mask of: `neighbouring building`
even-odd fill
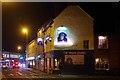
[[[95,60],[95,68],[96,72],[94,73],[99,74],[120,74],[120,69],[119,71],[120,67],[120,42],[119,44],[120,38],[119,39],[118,35],[114,34],[106,34],[102,33],[100,34],[95,34],[95,40],[94,38],[95,44],[95,48],[94,52]]]
[[[19,61],[20,53],[13,52],[3,51],[2,52],[2,61],[0,62],[4,62],[8,67],[11,67],[12,66],[14,61]],[[1,63],[1,65],[2,65],[2,64]]]
[[[29,43],[27,46],[27,50],[25,51],[27,51],[26,58],[26,66],[30,68],[35,68],[35,57],[37,54],[37,42],[35,38],[34,40],[33,40],[30,42]]]

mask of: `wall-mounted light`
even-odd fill
[[[52,40],[51,36],[49,39],[50,43]]]

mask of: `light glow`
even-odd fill
[[[36,58],[34,57],[28,57],[30,58],[26,58],[26,60],[34,60]]]
[[[63,42],[57,42],[57,40],[54,44],[54,46],[59,47],[68,47],[73,45],[73,43],[69,41],[67,42],[61,41]]]
[[[99,60],[99,58],[96,58],[96,64]]]
[[[99,39],[105,39],[107,38],[103,36],[99,36]]]
[[[38,42],[40,41],[44,41],[43,40],[42,38],[38,38]]]
[[[18,50],[22,49],[21,48],[21,46],[18,46]]]
[[[6,60],[4,61],[8,61],[10,60]]]
[[[60,26],[62,27],[58,27],[56,30],[55,35],[54,46],[57,47],[69,47],[73,45],[73,38],[72,40],[71,36],[72,38],[71,33],[67,28],[68,27]]]
[[[56,29],[60,30],[67,30],[67,28],[65,27],[60,27]]]

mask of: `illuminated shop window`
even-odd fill
[[[107,36],[98,36],[98,47],[99,49],[103,49],[108,48],[108,40]]]
[[[55,61],[55,69],[58,69],[59,64],[58,59],[54,59]]]
[[[44,59],[42,57],[41,61],[41,65],[44,65]]]
[[[32,65],[32,61],[30,61],[30,65]]]
[[[95,69],[98,70],[109,70],[109,62],[107,58],[96,58],[95,61]]]
[[[35,65],[35,61],[33,61],[33,65]]]
[[[89,40],[84,40],[84,49],[89,49]]]

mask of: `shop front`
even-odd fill
[[[26,58],[26,63],[27,61],[26,66],[29,68],[35,68],[35,57],[28,57],[30,58]]]
[[[94,70],[94,55],[92,50],[53,50],[53,51],[46,53],[45,54],[45,72],[49,73],[58,74],[59,74],[60,70],[62,73],[71,73],[80,74],[87,73]]]

